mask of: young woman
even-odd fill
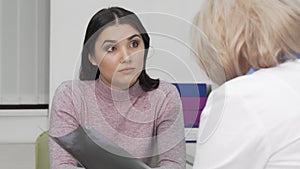
[[[159,169],[180,169],[185,168],[185,152],[184,129],[181,101],[176,88],[171,84],[150,78],[147,74],[145,68],[150,39],[144,27],[135,14],[127,10],[117,7],[110,7],[112,8],[103,9],[96,13],[89,22],[86,32],[84,43],[79,81],[68,81],[61,84],[56,91],[53,101],[50,123],[50,135],[57,137],[65,135],[73,131],[80,125],[87,125],[95,129],[108,138],[151,167]],[[73,158],[58,145],[50,139],[50,164],[52,169],[77,168],[77,161]]]
[[[300,108],[299,104],[300,96],[300,60],[296,58],[300,51],[300,2],[296,0],[205,0],[202,9],[195,18],[194,45],[200,65],[211,79],[220,86],[211,93],[201,116],[196,155],[193,169],[293,169],[300,168]]]

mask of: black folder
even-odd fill
[[[58,137],[54,137],[50,136],[50,137],[77,160],[81,165],[87,169],[151,169],[151,168],[138,159],[133,157],[132,155],[122,148],[110,140],[94,129],[87,126],[82,125],[70,133],[64,136]]]

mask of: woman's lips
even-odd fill
[[[118,71],[121,73],[126,74],[128,74],[133,73],[135,70],[135,68],[125,68]]]

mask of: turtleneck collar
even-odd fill
[[[144,91],[142,89],[140,85],[138,80],[129,88],[125,90],[119,90],[113,89],[103,83],[103,82],[100,78],[95,81],[95,87],[97,92],[98,92],[99,96],[103,97],[106,99],[113,101],[127,101],[133,98],[133,97],[137,97],[142,95]]]

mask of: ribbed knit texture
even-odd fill
[[[144,92],[138,82],[128,89],[123,91],[113,90],[104,84],[101,80],[91,81],[74,81],[63,82],[57,89],[52,103],[50,125],[50,135],[56,137],[65,135],[76,129],[80,124],[92,127],[130,153],[152,167],[160,169],[181,169],[185,168],[185,153],[184,130],[182,107],[179,94],[174,86],[165,82],[160,82],[159,88],[149,92]],[[58,145],[50,139],[49,145],[51,169],[77,168],[77,161],[73,158]],[[150,157],[158,155],[158,159]]]

